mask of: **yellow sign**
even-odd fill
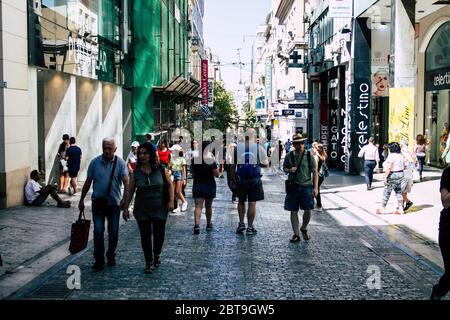
[[[414,97],[415,90],[412,86],[405,88],[390,88],[389,93],[389,142],[399,142],[403,139],[407,140],[410,146],[412,146],[414,142],[414,113],[415,115],[414,105],[415,95]]]
[[[274,125],[278,125],[279,124],[279,120],[277,119],[274,120]]]

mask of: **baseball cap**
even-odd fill
[[[139,142],[137,141],[133,141],[131,145],[131,147],[136,147],[136,148],[140,146]]]

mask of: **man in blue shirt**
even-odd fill
[[[103,269],[105,263],[104,252],[104,241],[105,217],[108,222],[108,234],[109,238],[106,256],[108,260],[108,266],[113,266],[116,264],[115,259],[115,252],[117,247],[118,239],[121,203],[126,203],[129,196],[129,184],[127,167],[124,160],[114,154],[117,149],[115,140],[111,138],[107,138],[102,141],[103,154],[93,159],[88,167],[87,178],[82,190],[79,206],[80,212],[85,209],[84,200],[93,182],[92,204],[92,208],[94,227],[94,253],[95,263],[92,268],[92,271],[99,271]],[[123,200],[121,196],[121,186],[123,182],[124,189]],[[111,182],[110,190],[108,194],[108,187]]]
[[[82,153],[81,149],[76,145],[76,140],[73,136],[70,139],[70,147],[66,150],[65,154],[65,158],[67,162],[70,180],[70,185],[73,189],[73,194],[77,194],[77,176],[80,168]],[[71,192],[69,186],[69,195]]]

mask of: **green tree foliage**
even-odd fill
[[[250,108],[250,104],[248,102],[244,104],[245,114],[245,122],[244,129],[246,130],[250,128],[255,128],[257,127],[257,123],[256,112]]]
[[[225,132],[231,126],[238,114],[236,106],[235,106],[232,94],[226,90],[223,83],[215,81],[214,84],[214,106],[212,110],[211,120],[209,124],[203,127],[208,127],[220,130],[220,131]]]

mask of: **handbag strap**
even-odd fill
[[[109,197],[111,190],[112,185],[112,181],[114,174],[115,169],[117,161],[117,156],[115,156],[114,159],[114,161],[111,174],[110,176],[107,192],[106,197]]]
[[[297,164],[297,168],[294,174],[293,178],[294,180],[298,172],[304,156],[305,152],[308,152],[305,150],[302,154],[301,158],[298,165]],[[295,166],[295,161],[294,152],[296,151],[292,151],[291,155],[292,159],[292,162]]]
[[[80,210],[79,217],[78,216],[78,221],[81,221],[83,217],[84,219],[85,220],[86,220],[85,213],[84,215],[84,210]]]

